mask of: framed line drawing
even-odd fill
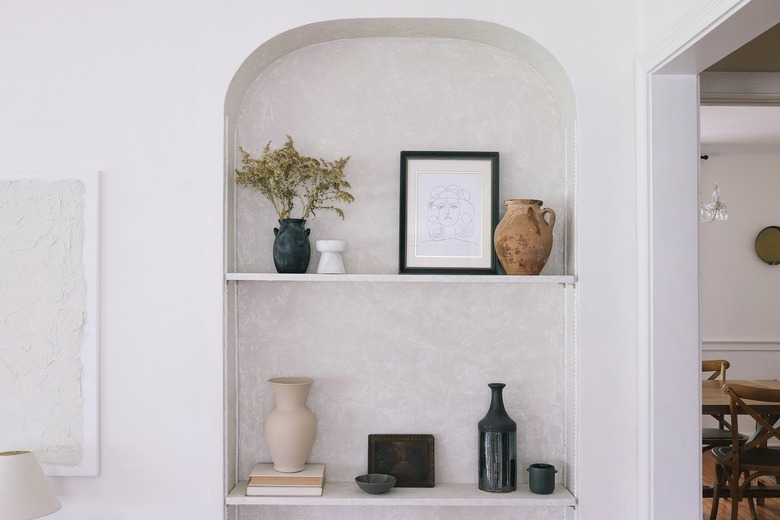
[[[493,233],[498,222],[498,186],[499,152],[471,152],[401,151],[400,249],[399,272],[405,274],[496,274],[496,259],[493,243]]]
[[[395,487],[435,487],[434,436],[427,434],[369,434],[368,439],[368,473],[376,473],[389,474],[395,476],[397,480]]]
[[[98,171],[82,172],[0,172],[0,283],[4,293],[0,303],[0,343],[5,345],[0,354],[0,408],[4,426],[0,433],[0,451],[20,449],[34,452],[48,476],[95,476],[99,474],[98,370],[99,252],[100,183]]]

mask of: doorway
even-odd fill
[[[764,0],[708,4],[690,16],[683,27],[639,58],[638,87],[638,161],[637,204],[638,212],[639,374],[639,504],[640,518],[655,519],[701,517],[701,503],[700,404],[699,263],[698,259],[699,85],[697,74],[780,21],[780,4]]]

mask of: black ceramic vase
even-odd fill
[[[308,267],[310,259],[310,246],[309,239],[310,229],[305,229],[306,219],[281,219],[279,228],[274,228],[273,260],[278,273],[305,273]]]
[[[479,435],[479,489],[491,492],[510,492],[517,489],[517,425],[509,416],[504,407],[502,394],[505,383],[492,383],[488,385],[492,392],[490,407],[485,417],[478,423]]]

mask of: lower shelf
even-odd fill
[[[249,505],[268,505],[337,506],[364,505],[391,506],[504,506],[514,507],[563,506],[576,507],[576,499],[568,489],[558,485],[552,494],[542,495],[531,493],[526,485],[519,486],[517,491],[509,493],[490,493],[479,490],[475,484],[438,484],[433,488],[395,488],[383,495],[369,495],[360,490],[354,482],[340,482],[326,483],[322,496],[311,497],[297,496],[249,497],[245,495],[247,483],[243,480],[233,488],[226,498],[226,504],[234,506]]]

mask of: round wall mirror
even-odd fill
[[[776,265],[780,264],[780,227],[776,226],[769,226],[760,231],[757,236],[755,242],[755,250],[760,259],[770,265]]]

